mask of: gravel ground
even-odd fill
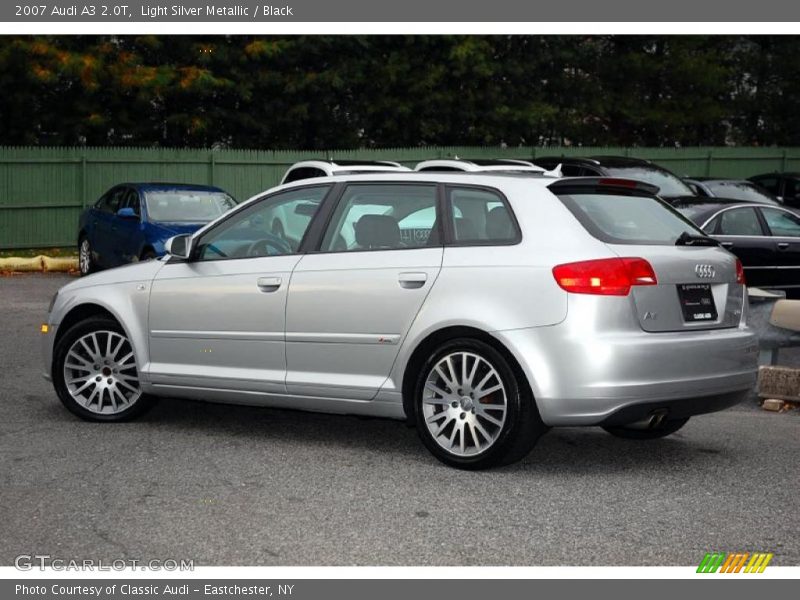
[[[774,551],[773,565],[800,565],[800,476],[800,410],[785,414],[766,413],[751,403],[694,420],[672,437],[647,443],[616,439],[598,429],[560,429],[549,432],[524,462],[503,469],[478,473],[459,472],[440,465],[421,446],[414,431],[399,422],[167,400],[138,422],[114,425],[82,423],[61,407],[49,383],[42,379],[38,327],[53,292],[70,278],[61,274],[0,277],[0,363],[2,367],[0,438],[0,564],[9,565],[17,554],[36,553],[65,558],[194,559],[197,565],[674,565],[697,564],[706,551]],[[800,365],[800,351],[785,351],[782,363]]]

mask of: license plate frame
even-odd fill
[[[689,323],[704,323],[713,322],[718,319],[718,314],[710,284],[696,284],[678,284],[677,289],[678,296],[683,316],[684,322]]]

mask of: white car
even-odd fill
[[[301,180],[338,175],[367,174],[380,172],[411,171],[411,169],[393,161],[345,160],[308,160],[293,164],[286,172],[281,181],[281,185]]]
[[[525,172],[553,176],[560,176],[557,168],[552,171],[548,171],[532,162],[518,159],[465,159],[455,158],[453,159],[435,159],[423,161],[417,164],[414,170],[420,172]]]

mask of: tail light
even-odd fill
[[[736,282],[743,285],[746,285],[745,275],[741,261],[738,259],[736,259]]]
[[[642,258],[626,257],[583,261],[559,265],[553,268],[553,274],[559,286],[567,292],[585,294],[623,296],[627,296],[632,286],[640,286],[657,285],[657,280],[655,272],[649,262]]]

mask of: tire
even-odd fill
[[[79,254],[79,268],[81,276],[85,276],[97,271],[97,267],[93,258],[91,245],[86,234],[80,237],[78,246]]]
[[[55,389],[63,405],[74,414],[88,421],[109,422],[130,420],[142,414],[154,404],[154,398],[143,394],[138,379],[138,370],[130,342],[121,326],[112,319],[104,317],[91,317],[74,325],[60,337],[54,349],[52,376]]]
[[[649,440],[663,438],[676,432],[684,426],[689,421],[689,417],[677,419],[666,420],[655,427],[642,429],[622,426],[616,427],[602,427],[609,433],[620,438],[636,440]]]
[[[140,258],[140,261],[145,261],[152,260],[156,258],[156,254],[154,250],[150,249],[146,249],[146,250],[142,252],[142,254]]]
[[[414,389],[415,420],[418,432],[424,445],[438,460],[452,467],[469,470],[477,470],[513,463],[525,457],[548,428],[541,420],[532,395],[524,379],[501,353],[485,342],[470,338],[462,338],[445,342],[433,352],[421,368]],[[493,390],[488,395],[478,396],[481,391]]]

